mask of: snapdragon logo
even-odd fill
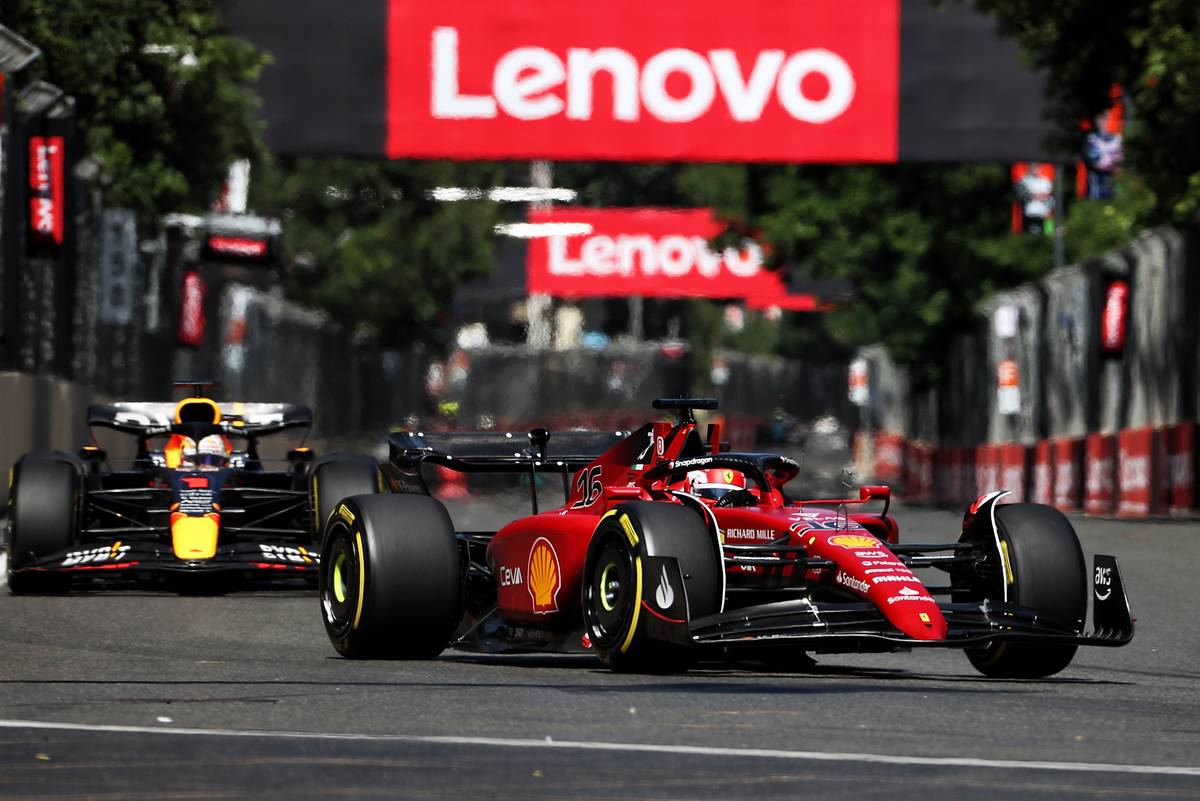
[[[538,120],[561,116],[582,122],[603,114],[621,122],[637,122],[644,113],[665,123],[689,123],[709,113],[720,98],[729,116],[737,122],[757,122],[773,98],[790,117],[810,124],[824,124],[842,115],[852,103],[856,88],[854,75],[844,58],[828,49],[812,48],[790,53],[773,49],[757,52],[747,74],[734,50],[718,48],[703,53],[679,47],[662,50],[640,63],[631,53],[619,47],[567,48],[564,56],[539,46],[518,47],[504,53],[493,66],[490,94],[465,94],[460,91],[460,39],[457,27],[436,27],[432,34],[432,61],[431,114],[437,119],[490,119],[502,115],[523,120]],[[601,72],[612,85],[612,108],[599,112],[593,106],[594,83]],[[808,97],[801,86],[809,75],[822,75],[829,88],[823,98]],[[668,82],[675,74],[685,77],[688,89],[683,95],[668,90]]]

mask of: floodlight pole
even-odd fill
[[[549,348],[553,342],[551,318],[552,298],[546,293],[532,293],[526,297],[526,346],[533,350],[541,350]],[[535,160],[530,163],[530,177],[532,186],[543,189],[550,189],[553,184],[553,163],[546,160]],[[551,205],[549,200],[533,202],[530,208],[547,208]]]

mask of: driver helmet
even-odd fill
[[[684,484],[684,491],[711,500],[718,500],[729,492],[746,488],[745,476],[742,472],[728,468],[714,468],[712,469],[688,471]]]
[[[228,466],[230,459],[230,448],[222,436],[214,434],[203,437],[198,443],[190,438],[185,438],[182,449],[182,466],[205,469],[216,469]]]

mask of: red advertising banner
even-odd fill
[[[1196,425],[1191,421],[1167,427],[1162,431],[1161,437],[1163,453],[1162,496],[1163,505],[1171,512],[1183,512],[1191,509],[1195,504]]]
[[[1052,442],[1053,476],[1053,505],[1064,512],[1078,510],[1082,505],[1081,482],[1081,466],[1083,462],[1083,439],[1057,439]]]
[[[1101,323],[1101,351],[1109,355],[1119,355],[1123,349],[1125,340],[1129,298],[1129,285],[1127,281],[1117,279],[1112,281],[1107,285]]]
[[[1122,431],[1117,435],[1118,458],[1117,515],[1124,517],[1141,517],[1157,512],[1155,495],[1156,455],[1155,432],[1151,427]]]
[[[29,186],[30,208],[29,222],[31,239],[38,244],[62,245],[64,236],[64,203],[65,199],[64,184],[64,141],[62,136],[31,136],[29,140]]]
[[[529,293],[544,293],[560,297],[620,297],[624,296],[741,298],[755,306],[773,305],[793,310],[816,310],[818,301],[810,295],[788,295],[780,274],[765,268],[761,248],[752,242],[739,250],[728,248],[719,254],[710,250],[708,242],[723,230],[709,209],[666,210],[662,209],[608,209],[553,207],[529,212],[529,221],[534,224],[581,223],[592,227],[590,235],[554,235],[531,239],[527,251],[527,286]]]
[[[953,448],[951,451],[950,468],[952,472],[950,485],[952,494],[945,501],[954,504],[967,504],[978,496],[975,492],[976,487],[975,472],[975,450],[971,448]]]
[[[261,262],[269,260],[270,252],[270,241],[266,239],[243,236],[229,236],[212,234],[206,239],[206,251],[209,256],[215,258],[225,258],[242,261]]]
[[[1049,505],[1053,504],[1054,488],[1054,477],[1053,473],[1054,463],[1051,443],[1047,439],[1037,442],[1033,449],[1032,484],[1032,490],[1029,500],[1035,503]]]
[[[782,4],[776,0],[693,0],[688,4],[629,1],[560,0],[554,4],[463,0],[446,4],[388,0],[387,154],[391,157],[833,162],[895,162],[898,154],[900,0],[814,1]]]
[[[906,440],[904,447],[905,499],[916,502],[926,502],[934,500],[933,493],[934,488],[933,483],[933,450],[930,446]]]
[[[980,445],[975,450],[975,493],[976,497],[1001,489],[1000,472],[1000,450],[998,446],[992,445]]]
[[[1016,444],[1008,444],[999,447],[1000,475],[1000,488],[1007,490],[1011,493],[1004,501],[1008,502],[1024,502],[1027,498],[1026,492],[1027,482],[1027,449],[1024,445]]]
[[[207,288],[197,269],[192,269],[185,273],[183,280],[181,305],[178,329],[178,340],[180,344],[195,347],[203,345],[206,322],[204,304]]]
[[[874,450],[875,464],[874,474],[876,480],[889,483],[901,480],[903,473],[903,461],[904,439],[902,435],[883,432],[878,432],[875,437],[875,446]]]
[[[1084,511],[1088,514],[1107,515],[1114,511],[1115,498],[1114,494],[1116,442],[1116,436],[1093,433],[1086,436],[1084,445],[1085,453]]]

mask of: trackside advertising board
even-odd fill
[[[687,3],[648,3],[637,0],[557,0],[553,3],[524,3],[471,0],[437,3],[390,0],[387,29],[387,156],[481,159],[521,158],[643,160],[827,162],[894,162],[898,152],[900,0],[808,0],[800,4],[771,0],[691,0]]]
[[[752,307],[774,306],[800,311],[817,309],[817,301],[812,295],[789,295],[780,274],[764,267],[762,248],[751,242],[717,252],[708,243],[724,229],[709,209],[595,208],[555,207],[529,211],[530,223],[582,223],[592,227],[589,235],[551,235],[530,240],[527,251],[527,290],[532,293],[544,293],[559,297],[697,297],[743,299]]]

